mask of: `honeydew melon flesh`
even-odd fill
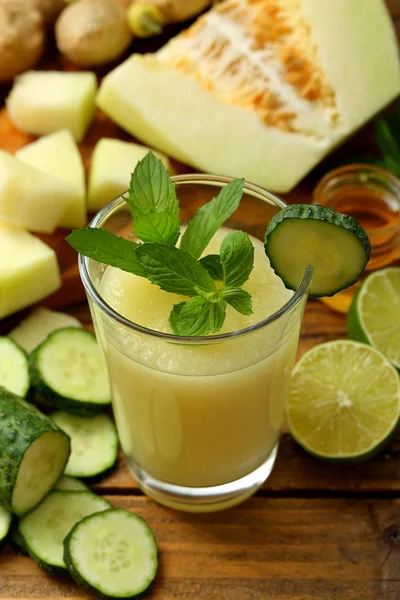
[[[29,316],[18,324],[8,335],[27,352],[30,353],[46,339],[50,333],[58,329],[69,327],[83,327],[78,319],[68,314],[51,310],[44,307],[39,307],[32,312]]]
[[[117,123],[143,142],[203,171],[241,177],[275,191],[287,192],[326,155],[400,93],[400,73],[396,35],[384,0],[336,0],[332,2],[317,0],[301,0],[291,3],[286,0],[232,0],[225,0],[200,18],[189,28],[153,55],[133,55],[104,78],[97,97],[97,105]]]
[[[134,143],[125,142],[120,140],[108,138],[103,138],[97,143],[92,156],[89,176],[88,193],[88,210],[94,212],[99,210],[104,207],[107,203],[126,191],[129,186],[131,174],[140,160],[149,152],[150,148]],[[171,172],[171,166],[169,160],[165,155],[155,152],[156,156],[161,159],[167,169]]]
[[[65,184],[35,168],[24,164],[6,152],[0,149],[0,222],[10,225],[22,227],[32,231],[44,233],[52,233],[55,229],[63,216],[73,203],[75,193],[72,187]]]
[[[61,286],[61,279],[56,255],[54,251],[39,239],[22,229],[0,224],[0,319],[41,300],[55,291]]]
[[[89,72],[33,71],[29,71],[17,77],[10,93],[6,100],[6,106],[10,116],[16,127],[22,132],[39,136],[49,134],[64,128],[68,129],[78,143],[82,141],[90,124],[93,119],[95,110],[95,98],[97,87],[97,81],[94,73]]]
[[[72,135],[69,130],[64,129],[44,137],[21,148],[15,155],[17,159],[24,163],[36,168],[44,173],[53,177],[74,190],[73,201],[58,223],[58,227],[71,228],[77,228],[86,226],[86,201],[85,174],[80,152]]]

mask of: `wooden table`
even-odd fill
[[[190,515],[163,508],[145,497],[132,482],[122,455],[115,472],[92,488],[106,496],[115,507],[123,507],[144,516],[154,531],[160,549],[160,565],[157,578],[147,597],[156,600],[400,600],[400,438],[374,460],[355,466],[340,466],[319,462],[302,451],[288,435],[284,433],[277,463],[269,480],[255,496],[237,508],[209,515]],[[7,544],[0,553],[0,598],[77,598],[90,597],[72,582],[48,577],[28,558],[20,556]],[[62,265],[64,288],[47,302],[49,306],[66,309],[91,327],[90,317],[77,276],[75,258],[65,245],[63,231],[50,238],[42,236],[58,250]],[[318,301],[310,300],[306,310],[299,348],[299,356],[315,344],[343,337],[346,333],[344,317],[331,311]],[[130,138],[99,114],[96,123],[80,148],[87,167],[95,140],[102,136]],[[0,147],[13,151],[30,140],[16,132],[3,110],[0,114]],[[287,197],[288,201],[306,202],[321,171],[316,171]],[[387,0],[399,33],[400,29],[400,0]],[[360,136],[356,137],[349,148],[356,148],[363,144],[369,128]],[[16,318],[0,322],[0,330],[5,333]]]

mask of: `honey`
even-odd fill
[[[367,233],[371,242],[372,253],[365,270],[365,275],[374,270],[394,264],[400,260],[400,182],[395,176],[381,168],[370,165],[354,164],[333,170],[322,179],[314,191],[313,198],[313,203],[330,207],[340,212],[351,216],[358,220]],[[361,282],[340,292],[334,296],[321,298],[324,303],[334,310],[344,313],[348,311],[353,297]]]

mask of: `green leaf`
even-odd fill
[[[196,296],[199,290],[206,292],[216,292],[215,284],[206,270],[195,259],[185,252],[173,246],[168,246],[163,244],[147,243],[137,248],[137,256],[139,264],[145,277],[165,291],[186,296]]]
[[[376,139],[378,146],[385,158],[389,157],[397,163],[400,163],[400,147],[395,137],[392,133],[386,121],[380,117],[375,120],[375,129]]]
[[[385,156],[382,161],[382,167],[389,171],[398,177],[400,177],[400,161],[395,160],[389,156]]]
[[[66,237],[66,241],[78,252],[97,261],[137,275],[143,276],[136,252],[140,246],[134,242],[115,235],[102,229],[88,228],[76,230]]]
[[[208,272],[213,280],[217,280],[222,281],[223,279],[223,269],[221,261],[219,255],[208,255],[199,260],[199,262]]]
[[[246,291],[240,288],[224,288],[221,293],[226,302],[232,306],[236,310],[240,313],[244,315],[249,315],[253,314],[252,305],[252,298],[250,294]]]
[[[253,268],[254,258],[254,248],[249,237],[246,233],[239,231],[234,231],[226,236],[222,242],[220,251],[221,261],[223,265],[224,273],[224,283],[226,287],[232,287],[237,288],[244,284],[247,280]]]
[[[225,319],[226,309],[226,302],[222,301],[215,303],[209,303],[203,298],[194,296],[191,300],[175,305],[170,315],[170,323],[175,333],[184,336],[203,336],[209,333],[217,333],[221,328]]]
[[[129,193],[127,200],[133,218],[145,215],[151,213],[168,213],[173,217],[178,218],[179,214],[179,206],[174,185],[167,170],[161,161],[155,157],[153,153],[149,152],[136,166],[131,178]]]
[[[180,234],[179,220],[174,216],[170,215],[167,213],[149,213],[145,215],[137,217],[134,222],[134,227],[137,237],[144,242],[152,242],[175,246]]]
[[[182,237],[180,248],[190,254],[196,259],[198,259],[212,238],[225,221],[230,218],[238,207],[243,194],[244,179],[235,179],[223,188],[215,198],[200,208],[189,223]]]

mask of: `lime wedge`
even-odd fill
[[[322,344],[313,348],[304,355],[294,368],[289,386],[287,404],[287,417],[289,429],[296,441],[307,451],[322,459],[341,461],[368,458],[376,453],[388,442],[398,423],[400,416],[400,379],[398,373],[386,358],[377,350],[367,345],[347,340],[342,340]]]
[[[382,352],[396,367],[400,370],[400,267],[389,267],[370,274],[365,280],[353,300],[347,319],[347,326],[349,337],[355,340],[370,344]]]

